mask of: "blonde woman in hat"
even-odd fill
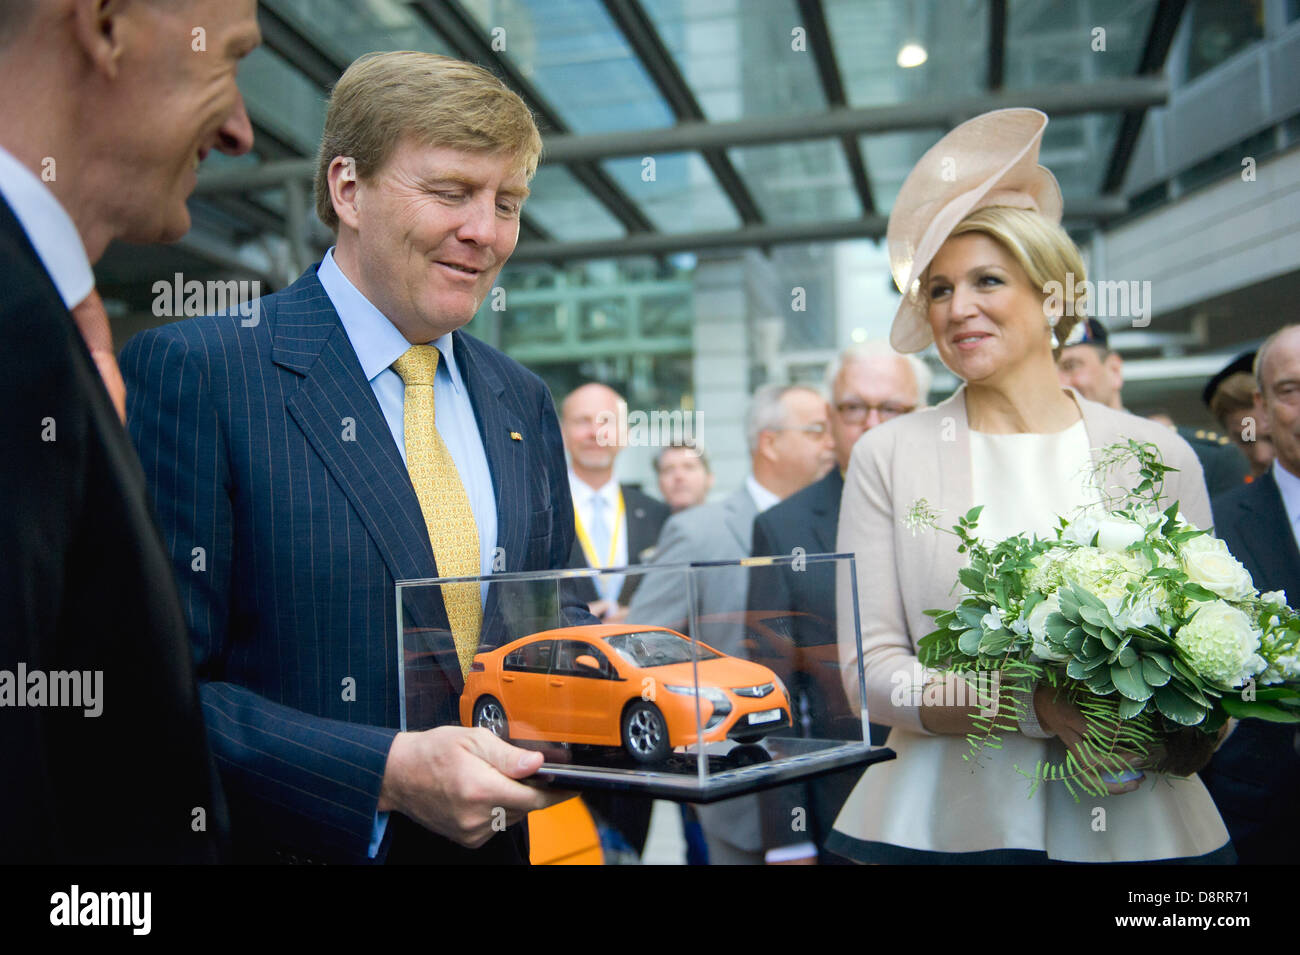
[[[870,719],[893,727],[887,743],[899,756],[866,772],[842,811],[827,847],[857,861],[910,863],[1176,860],[1233,861],[1227,831],[1199,778],[1178,779],[1152,774],[1111,785],[1112,797],[1075,802],[1062,786],[1044,786],[1029,800],[1028,783],[1012,766],[1034,767],[1039,759],[1062,759],[1083,728],[1079,711],[1041,686],[1034,691],[1031,716],[977,767],[964,759],[974,708],[940,703],[965,698],[953,693],[912,691],[930,678],[919,672],[914,644],[933,628],[923,611],[954,604],[953,583],[964,560],[950,536],[932,532],[913,535],[900,519],[922,497],[948,522],[981,504],[980,534],[995,539],[1021,532],[1049,534],[1057,518],[1095,500],[1082,479],[1097,449],[1126,438],[1155,442],[1172,467],[1165,490],[1198,527],[1211,524],[1208,500],[1197,459],[1185,442],[1161,426],[1083,399],[1060,386],[1053,355],[1080,316],[1044,291],[1073,273],[1075,287],[1086,277],[1078,250],[1059,225],[1062,203],[1056,179],[1036,161],[1047,117],[1036,110],[1012,109],[981,115],[957,128],[926,153],[905,182],[890,218],[888,240],[894,277],[904,295],[890,334],[895,349],[908,354],[934,344],[943,362],[966,383],[952,398],[932,408],[893,420],[869,432],[855,445],[844,486],[837,550],[856,552],[863,666]],[[859,700],[856,642],[850,626],[839,639],[848,699]],[[838,619],[853,619],[846,604]]]

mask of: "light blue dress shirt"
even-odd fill
[[[491,573],[497,538],[497,512],[492,478],[473,407],[454,355],[453,336],[449,333],[432,342],[441,352],[434,383],[436,427],[453,459],[473,511],[480,539],[480,572],[484,577]],[[399,330],[356,288],[337,266],[330,248],[317,270],[317,277],[336,310],[387,423],[402,459],[407,460],[404,442],[404,382],[390,366],[412,346]],[[388,813],[377,813],[368,855],[375,858],[386,829]],[[481,585],[481,599],[486,600],[487,584]]]
[[[94,287],[94,276],[81,238],[71,218],[54,194],[44,182],[10,153],[0,147],[0,192],[18,220],[65,305],[70,310],[86,298]]]

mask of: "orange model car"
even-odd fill
[[[461,724],[488,728],[502,738],[623,747],[632,758],[644,764],[662,760],[676,747],[697,743],[696,690],[690,639],[667,628],[628,625],[592,625],[540,632],[475,656],[460,703]],[[769,668],[722,654],[703,644],[698,644],[698,696],[704,743],[730,738],[750,743],[777,729],[790,726],[790,705],[786,688]]]

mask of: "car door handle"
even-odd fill
[[[560,680],[551,680],[548,685],[555,687],[561,687],[565,685],[564,681]]]
[[[502,675],[502,681],[508,683],[514,682],[515,678],[512,676],[506,675]]]

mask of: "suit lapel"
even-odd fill
[[[432,550],[415,493],[382,412],[330,300],[311,269],[276,303],[273,362],[302,376],[301,385],[286,400],[286,408],[355,509],[395,580],[427,578],[436,575]]]
[[[837,530],[840,498],[842,494],[843,481],[837,466],[828,475],[815,485],[816,492],[811,503],[812,516],[811,537],[816,553],[834,553]]]
[[[1286,590],[1289,599],[1294,600],[1293,590],[1300,586],[1300,555],[1291,529],[1292,525],[1273,475],[1271,470],[1258,478],[1239,504],[1249,514],[1238,526],[1251,528],[1251,533],[1239,535],[1255,566],[1261,570],[1260,577],[1277,575],[1279,586]],[[1256,587],[1261,586],[1261,581],[1256,579]]]

